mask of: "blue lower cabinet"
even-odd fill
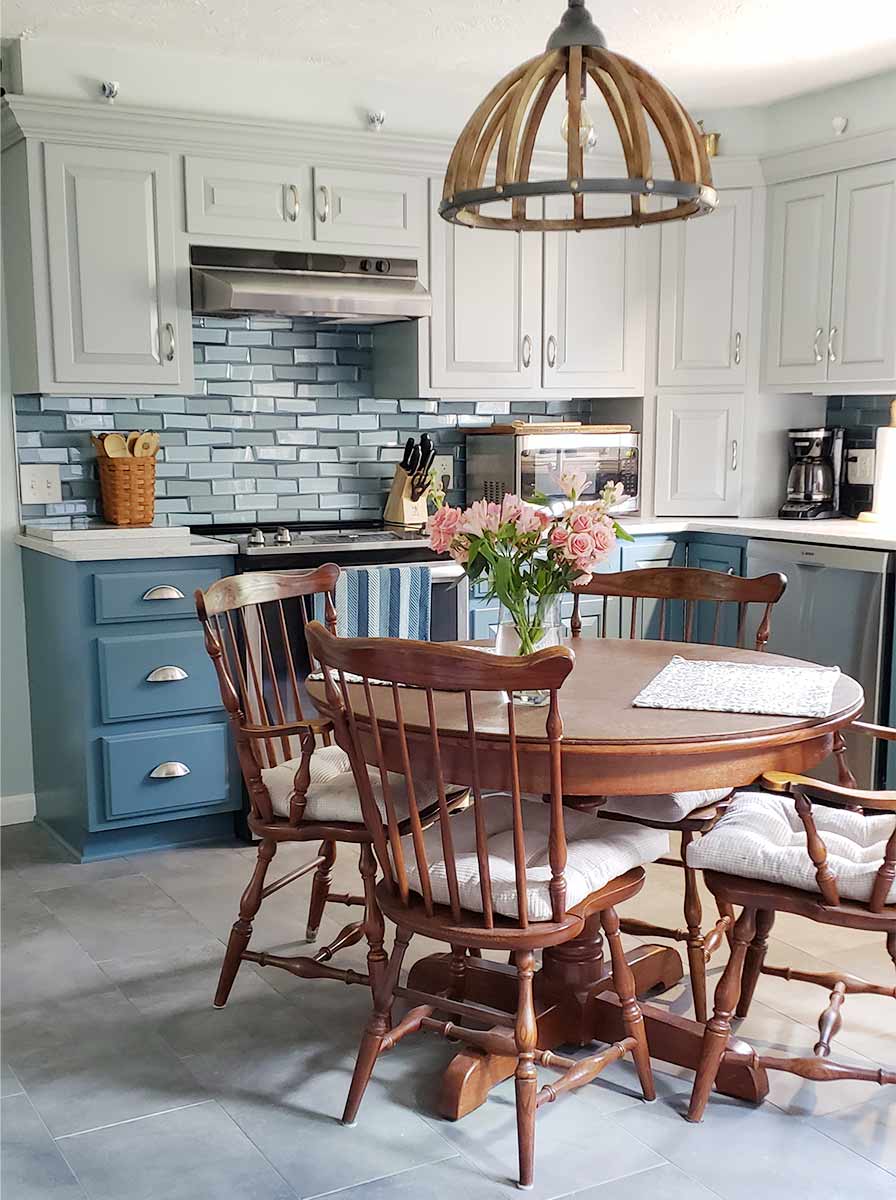
[[[696,606],[693,637],[695,641],[706,644],[735,645],[737,641],[738,610],[736,604],[723,604],[719,610],[714,602],[703,602]],[[694,568],[737,575],[743,575],[743,542],[694,539],[688,543],[687,565]]]
[[[890,687],[889,698],[889,715],[888,722],[891,727],[896,727],[896,606],[894,606],[891,651]],[[886,788],[892,790],[896,790],[896,742],[886,742]]]
[[[193,592],[233,572],[233,558],[154,559],[120,562],[71,562],[23,549],[23,564],[37,820],[82,861],[137,851],[234,837],[234,813],[242,809],[242,786],[214,674],[195,613]]]
[[[685,565],[686,551],[684,543],[672,538],[658,536],[638,538],[634,543],[626,543],[622,546],[621,567],[623,571]],[[622,634],[642,639],[657,639],[660,635],[661,617],[659,600],[643,599],[638,601],[635,610],[634,626],[632,620],[633,602],[627,599],[620,602],[619,620]],[[680,640],[684,630],[683,605],[676,602],[667,602],[664,633],[664,637],[670,640]]]
[[[500,617],[500,605],[490,604],[471,608],[470,617],[470,635],[473,640],[495,640]]]

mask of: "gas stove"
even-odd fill
[[[382,524],[358,523],[354,525],[324,526],[271,525],[253,526],[215,526],[211,528],[194,528],[193,532],[238,545],[241,557],[269,557],[273,555],[338,554],[361,551],[378,554],[398,550],[421,550],[429,548],[429,542],[422,530],[390,527]]]

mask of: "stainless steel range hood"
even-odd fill
[[[331,323],[375,324],[418,319],[431,315],[431,296],[418,279],[417,260],[297,252],[261,251],[195,246],[191,248],[191,279],[194,314],[201,315],[258,315],[304,317]]]

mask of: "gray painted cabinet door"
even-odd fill
[[[434,389],[506,389],[518,393],[539,388],[541,377],[541,247],[539,237],[511,232],[465,228],[450,224],[434,213],[431,217],[431,286],[433,301],[431,345],[431,384]]]
[[[298,243],[310,241],[312,226],[311,172],[308,166],[295,163],[268,163],[187,156],[185,160],[185,183],[187,227],[189,233],[225,234],[243,238],[254,236]]]
[[[807,180],[800,180],[776,186],[771,194],[768,268],[765,379],[769,384],[799,387],[824,382],[827,376],[826,362],[834,238],[836,175],[825,175]]]
[[[424,178],[394,173],[314,167],[314,239],[318,242],[358,245],[360,252],[373,251],[380,247],[405,247],[419,251],[426,245],[426,182]]]
[[[181,380],[181,360],[178,342],[171,159],[165,154],[49,143],[45,147],[46,193],[55,379],[59,382],[174,385]]]
[[[843,172],[838,175],[828,378],[828,382],[896,381],[896,160]]]
[[[742,440],[744,402],[742,393],[722,395],[677,395],[662,392],[657,398],[656,451],[656,514],[667,516],[708,515],[738,515],[741,486],[740,455]]]
[[[643,394],[645,337],[645,239],[650,233],[640,230],[610,229],[588,234],[549,232],[544,235],[544,300],[542,360],[542,387],[564,393],[584,390],[589,394]],[[609,215],[619,210],[618,198],[588,197],[587,216]],[[568,197],[546,201],[546,216],[566,215],[569,206]]]
[[[750,259],[752,194],[749,188],[721,191],[718,210],[698,219],[668,223],[662,230],[658,382],[661,386],[700,385],[730,387],[745,384],[750,284]]]

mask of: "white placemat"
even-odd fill
[[[798,667],[772,663],[760,664],[685,659],[675,656],[642,690],[632,702],[637,707],[715,712],[728,712],[805,717],[821,717],[830,714],[833,693],[840,671],[838,667]]]

